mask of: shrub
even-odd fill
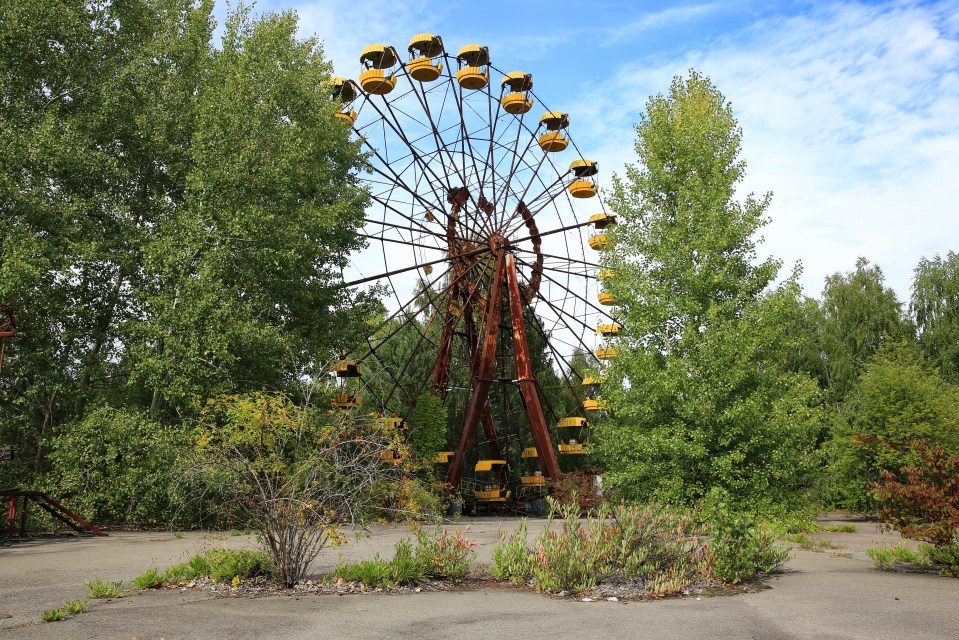
[[[400,451],[400,460],[410,460],[410,452],[397,433],[374,416],[336,414],[294,404],[285,395],[259,393],[240,396],[223,396],[210,402],[202,413],[197,430],[193,473],[215,494],[221,496],[224,516],[241,519],[260,535],[276,582],[291,587],[306,575],[314,558],[327,543],[338,544],[344,540],[338,527],[360,525],[375,514],[382,487],[408,478],[412,470],[408,465],[394,465],[383,461],[387,452]]]
[[[263,553],[247,549],[225,549],[215,548],[207,551],[203,556],[208,568],[206,574],[214,581],[231,580],[236,577],[243,578],[249,578],[268,573],[270,566],[269,558]]]
[[[951,545],[959,534],[959,455],[947,455],[942,449],[930,447],[920,441],[913,441],[912,448],[919,454],[920,462],[904,467],[899,476],[888,471],[883,472],[881,481],[873,486],[876,497],[884,504],[878,516],[888,523],[905,537],[929,542],[937,546]]]
[[[40,616],[42,620],[46,622],[61,621],[65,620],[67,617],[66,613],[60,609],[53,609],[43,612]]]
[[[121,597],[123,593],[122,586],[122,581],[113,582],[109,582],[96,578],[84,583],[91,597],[95,599],[113,598],[117,598]]]
[[[842,525],[825,525],[821,527],[821,530],[825,532],[832,532],[853,533],[857,533],[857,527],[852,524],[846,524]]]
[[[349,582],[358,582],[372,588],[387,588],[399,585],[412,585],[427,579],[437,579],[458,580],[468,575],[475,555],[473,542],[468,540],[458,529],[452,533],[438,528],[430,533],[418,528],[416,534],[416,547],[408,538],[398,541],[394,548],[394,557],[388,562],[377,555],[376,559],[350,564],[340,564],[334,571],[334,577]]]
[[[774,536],[771,532],[758,524],[755,518],[747,514],[735,512],[728,507],[728,494],[719,488],[710,492],[705,503],[702,515],[709,528],[709,551],[712,556],[712,573],[717,579],[734,584],[750,578],[760,571],[770,571],[782,565],[789,558],[789,553],[778,545]]]
[[[959,543],[954,542],[936,547],[931,545],[924,545],[921,549],[920,554],[920,562],[935,564],[941,576],[959,577]]]
[[[500,543],[491,549],[492,563],[487,570],[492,576],[502,581],[506,581],[516,584],[524,584],[530,575],[535,558],[528,544],[528,524],[526,518],[521,518],[513,534],[509,534],[501,530],[500,535]]]
[[[157,568],[151,568],[146,571],[135,578],[132,583],[133,588],[137,590],[143,590],[156,588],[162,585],[163,579]]]
[[[138,412],[108,407],[99,407],[85,416],[80,422],[64,425],[50,441],[50,466],[54,470],[47,480],[50,491],[91,522],[134,522],[144,524],[164,524],[178,516],[178,510],[184,501],[172,494],[179,486],[174,480],[179,456],[189,450],[189,433],[180,428],[161,424]]]

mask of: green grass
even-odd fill
[[[111,583],[98,578],[87,581],[85,585],[91,597],[95,599],[114,598],[118,598],[123,595],[122,584],[120,581]]]
[[[231,580],[238,576],[242,579],[269,573],[269,560],[263,553],[246,549],[229,550],[220,548],[213,548],[203,554],[194,556],[185,563],[169,567],[159,578],[159,581],[173,583],[190,580],[200,577],[208,577],[215,581]]]
[[[146,571],[135,578],[132,583],[133,588],[137,590],[145,590],[155,588],[164,582],[163,578],[157,568],[151,568]]]
[[[66,613],[60,609],[53,609],[43,612],[40,616],[41,620],[45,622],[64,621],[67,617]]]
[[[907,563],[916,563],[920,561],[920,555],[910,548],[905,546],[898,546],[894,547],[887,547],[871,548],[866,551],[867,555],[873,560],[874,568],[883,571],[887,571],[893,568],[894,564],[898,562]]]
[[[88,602],[84,600],[75,600],[73,601],[69,601],[63,606],[62,610],[69,615],[76,615],[88,612]]]
[[[790,534],[786,536],[786,540],[797,545],[803,550],[820,553],[828,549],[838,549],[838,545],[833,544],[824,538],[811,538],[804,534]]]
[[[175,539],[183,539],[184,537],[184,533],[179,531],[173,533]]]

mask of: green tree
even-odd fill
[[[823,316],[821,333],[822,345],[826,357],[827,393],[828,399],[839,403],[845,398],[870,357],[878,351],[885,341],[903,339],[911,335],[912,331],[903,315],[901,303],[893,290],[885,285],[884,275],[878,265],[870,265],[869,261],[862,257],[857,260],[855,270],[845,274],[837,273],[827,277],[821,303]]]
[[[952,382],[959,382],[959,254],[949,251],[945,258],[938,255],[931,259],[922,258],[916,268],[910,307],[910,312],[918,328],[920,346],[928,359],[939,367],[942,375]]]
[[[830,454],[834,484],[829,498],[835,503],[849,509],[871,511],[878,505],[871,494],[871,485],[880,481],[883,470],[897,474],[906,464],[918,465],[921,457],[914,451],[913,442],[919,441],[952,454],[959,454],[959,388],[943,380],[924,360],[919,350],[911,343],[891,342],[884,345],[867,363],[837,415]]]
[[[81,423],[93,408],[104,405],[152,410],[156,419],[178,422],[193,418],[206,398],[224,391],[292,386],[300,376],[353,338],[370,310],[368,295],[334,289],[347,254],[361,244],[353,230],[361,223],[367,196],[356,178],[362,157],[348,130],[335,122],[325,86],[331,70],[316,40],[296,38],[297,20],[291,12],[253,18],[244,8],[230,13],[220,48],[211,46],[213,2],[205,0],[140,0],[107,4],[76,0],[41,0],[0,6],[0,271],[0,299],[17,309],[22,333],[11,345],[0,401],[0,440],[21,446],[20,466],[8,467],[19,483],[48,466],[42,444],[65,424]]]
[[[728,103],[708,79],[693,70],[687,78],[675,78],[668,94],[651,97],[637,127],[636,151],[642,164],[627,168],[626,179],[615,178],[609,204],[621,219],[603,261],[617,274],[607,285],[616,296],[624,328],[605,394],[610,399],[611,419],[598,425],[597,433],[605,467],[604,482],[625,497],[689,503],[702,499],[713,486],[727,489],[737,504],[772,509],[800,503],[812,481],[816,462],[813,447],[819,427],[816,386],[806,375],[785,370],[788,349],[795,348],[784,328],[801,295],[794,279],[764,297],[780,266],[775,260],[757,261],[754,235],[767,222],[763,215],[771,196],[737,202],[732,198],[746,166],[738,159],[741,133]]]

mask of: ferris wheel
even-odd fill
[[[605,230],[617,220],[605,211],[596,185],[597,162],[583,157],[569,134],[570,115],[546,108],[533,90],[533,75],[521,71],[503,72],[493,65],[488,47],[470,43],[451,55],[438,35],[420,33],[410,40],[405,57],[388,44],[370,44],[361,53],[358,79],[332,78],[332,97],[341,107],[335,118],[352,128],[368,155],[364,176],[372,200],[361,235],[370,242],[344,276],[347,288],[377,282],[386,292],[390,314],[365,342],[330,367],[342,387],[331,401],[334,409],[372,408],[403,429],[417,398],[428,392],[442,399],[459,422],[457,448],[437,455],[449,489],[470,483],[477,502],[503,502],[516,497],[512,491],[543,492],[588,453],[590,421],[603,414],[605,403],[598,394],[603,364],[617,355],[606,341],[620,331],[611,294],[602,290],[602,280],[615,275],[600,266],[599,253],[608,245]],[[547,403],[535,360],[545,354],[555,378],[575,401],[573,408]],[[398,360],[385,367],[383,352],[397,352],[392,343],[414,330],[414,338]],[[570,360],[577,351],[591,360],[587,373],[575,370]]]

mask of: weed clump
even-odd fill
[[[120,598],[123,594],[122,581],[112,582],[108,582],[98,578],[85,582],[85,586],[88,590],[90,597],[97,599]]]

